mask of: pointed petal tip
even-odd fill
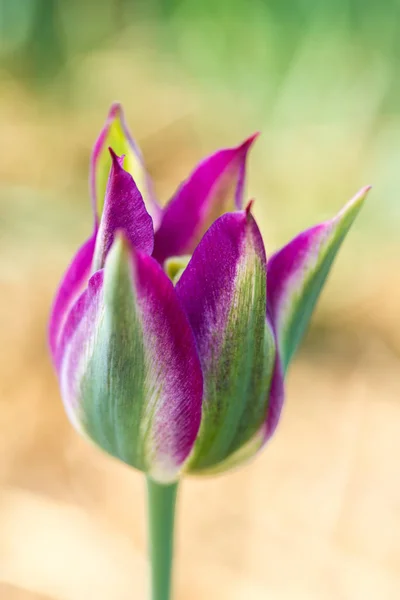
[[[261,132],[260,131],[256,131],[245,140],[244,144],[246,144],[250,145],[255,141],[256,141],[261,134]]]
[[[109,146],[108,150],[111,156],[112,162],[114,167],[117,167],[118,169],[123,167],[124,160],[125,156],[125,154],[118,156],[112,148],[113,147]]]
[[[354,216],[359,211],[365,200],[368,193],[371,189],[373,185],[367,185],[360,189],[355,196],[350,199],[334,218],[333,221],[340,221],[345,215],[354,211]]]
[[[112,120],[116,118],[117,117],[123,118],[124,113],[122,105],[118,102],[114,102],[111,106],[108,113],[108,120]]]
[[[357,216],[371,187],[369,185],[364,187],[332,218],[316,225],[302,232],[272,256],[269,262],[268,271],[268,307],[276,333],[284,372],[286,370],[308,326],[309,321],[333,262],[349,230]]]
[[[247,219],[251,216],[252,216],[252,210],[255,200],[256,199],[251,199],[246,206],[245,211]]]
[[[261,132],[257,131],[250,136],[241,143],[238,148],[242,150],[247,153],[247,152],[259,136]]]
[[[372,185],[366,185],[360,189],[354,197],[350,200],[348,204],[360,202],[364,201],[368,193],[372,188]]]

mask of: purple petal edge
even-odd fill
[[[147,254],[152,254],[154,242],[153,222],[151,217],[148,213],[141,195],[131,175],[122,168],[123,157],[118,157],[110,147],[110,152],[112,160],[112,166],[108,182],[104,206],[97,236],[94,263],[94,270],[104,267],[104,262],[114,240],[116,231],[122,231],[131,244],[137,249]]]
[[[162,218],[160,226],[155,235],[154,257],[161,263],[171,256],[191,253],[202,236],[215,219],[224,212],[225,196],[217,186],[235,184],[234,203],[237,209],[242,209],[247,154],[258,134],[254,134],[237,147],[220,150],[202,161],[195,169],[187,180],[180,187],[165,209]],[[231,206],[228,210],[235,207]]]
[[[88,279],[90,274],[96,239],[96,233],[93,233],[91,237],[83,244],[76,254],[66,272],[60,284],[52,307],[49,325],[49,344],[53,360],[55,360],[57,346],[69,311],[75,301],[83,289]]]
[[[268,315],[274,326],[278,345],[285,371],[289,363],[293,352],[288,349],[286,327],[292,317],[295,305],[293,298],[299,297],[303,293],[305,282],[314,274],[318,272],[321,262],[325,260],[328,252],[336,242],[335,255],[338,250],[348,230],[359,211],[370,187],[366,186],[359,191],[342,209],[335,217],[313,226],[300,233],[279,250],[273,254],[268,262],[267,273],[267,299]],[[320,287],[313,299],[314,304],[317,299],[321,289]]]
[[[195,339],[186,314],[180,302],[173,285],[160,266],[153,258],[133,249],[134,276],[138,301],[143,317],[144,333],[150,356],[154,356],[154,363],[157,367],[153,377],[153,382],[157,380],[156,372],[163,372],[160,403],[154,412],[152,429],[156,453],[161,461],[163,455],[173,457],[177,464],[182,464],[191,452],[200,427],[203,395],[203,377]]]
[[[256,223],[250,212],[247,210],[234,213],[226,213],[217,219],[211,226],[195,250],[191,259],[176,286],[177,293],[184,307],[198,342],[201,347],[202,335],[209,329],[207,323],[209,319],[213,319],[218,311],[218,324],[221,328],[221,334],[225,325],[222,312],[229,312],[231,297],[235,289],[234,285],[237,266],[243,254],[243,242],[248,231],[251,233],[255,248],[265,265],[266,262],[264,245]],[[208,353],[207,343],[201,352]]]
[[[56,349],[54,360],[59,379],[64,405],[68,415],[74,425],[80,430],[81,426],[79,420],[79,390],[81,378],[84,374],[85,365],[90,356],[89,349],[93,341],[98,325],[98,318],[101,310],[104,273],[101,269],[91,276],[86,287],[76,300],[68,313],[65,324]]]
[[[278,350],[276,348],[276,354],[274,370],[271,383],[269,395],[269,401],[265,426],[265,435],[264,444],[272,437],[279,422],[284,402],[284,378],[282,365]]]

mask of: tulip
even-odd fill
[[[52,310],[49,334],[51,351],[67,413],[76,429],[111,455],[144,472],[148,478],[154,600],[169,599],[174,504],[178,479],[185,473],[204,474],[226,471],[253,457],[271,437],[279,421],[284,397],[284,375],[305,331],[334,258],[365,197],[368,187],[360,191],[336,217],[303,232],[267,260],[263,240],[252,212],[251,202],[243,209],[246,160],[255,135],[236,147],[221,150],[200,163],[163,209],[158,204],[139,149],[129,134],[120,105],[114,105],[92,153],[90,181],[94,218],[93,233],[76,254],[61,283]]]

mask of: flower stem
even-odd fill
[[[171,576],[173,556],[173,545],[174,523],[175,508],[177,489],[178,484],[166,485],[162,485],[147,477],[148,503],[149,548],[151,568],[151,578],[152,600],[171,600]]]

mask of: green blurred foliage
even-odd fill
[[[257,81],[263,70],[268,72],[268,86],[273,87],[282,79],[306,40],[314,39],[316,46],[315,51],[318,56],[318,43],[331,40],[336,45],[338,63],[344,48],[348,50],[349,65],[355,68],[377,58],[395,68],[400,60],[400,3],[396,0],[340,0],[322,3],[318,0],[205,0],[141,0],[103,0],[99,2],[88,0],[0,0],[0,55],[3,62],[19,67],[24,75],[39,80],[64,66],[74,55],[105,45],[112,39],[139,22],[149,21],[163,29],[159,39],[167,51],[209,73],[211,68],[218,77],[234,76],[245,68]],[[385,100],[385,109],[398,104],[400,90],[398,82],[393,80],[389,86]]]
[[[397,160],[400,137],[400,9],[399,0],[339,0],[323,2],[315,0],[121,0],[0,0],[0,73],[16,79],[53,110],[77,115],[81,113],[103,114],[111,101],[118,99],[134,111],[133,128],[136,135],[150,136],[170,126],[196,109],[193,137],[201,138],[200,147],[215,147],[231,136],[232,142],[256,129],[264,131],[254,155],[253,195],[272,198],[267,207],[272,221],[281,219],[280,204],[285,201],[291,212],[280,232],[285,235],[313,217],[321,203],[327,204],[326,216],[361,186],[372,182],[385,200],[386,212],[380,211],[377,202],[363,226],[376,234],[376,223],[383,234],[396,238],[400,217],[397,194],[400,181]],[[185,175],[177,166],[177,177]],[[155,151],[157,161],[162,149]]]

